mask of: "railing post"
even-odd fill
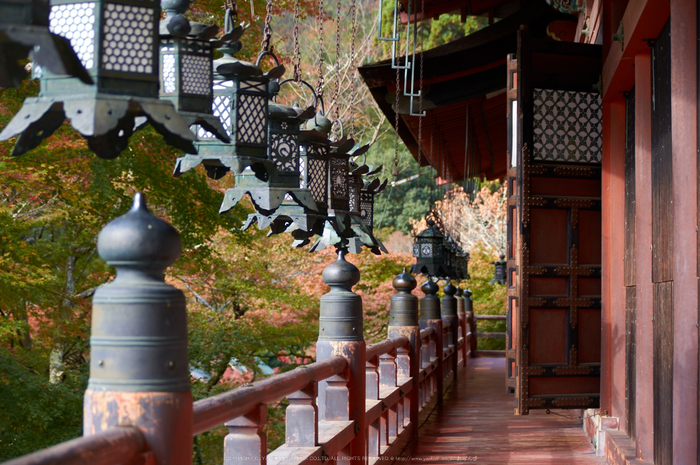
[[[418,418],[420,406],[420,398],[418,381],[421,364],[421,348],[420,329],[418,319],[418,298],[411,293],[417,285],[416,279],[404,271],[393,280],[393,286],[397,292],[391,299],[388,333],[389,338],[396,338],[404,336],[408,338],[410,347],[409,352],[404,348],[397,349],[398,367],[398,375],[399,379],[411,378],[413,380],[411,393],[407,398],[408,406],[404,405],[404,414],[413,426],[412,436],[417,437],[418,431]],[[406,421],[403,426],[408,426]]]
[[[462,366],[467,367],[467,346],[468,342],[466,337],[467,331],[467,320],[465,312],[465,300],[463,294],[464,290],[457,286],[457,290],[454,297],[457,299],[457,310],[459,329],[458,337],[464,338],[464,340],[460,350]]]
[[[343,251],[339,251],[337,260],[325,268],[322,275],[324,282],[330,286],[331,290],[320,299],[319,338],[317,344],[317,360],[324,360],[336,355],[343,356],[348,362],[347,379],[349,410],[349,419],[355,422],[356,435],[350,446],[350,463],[357,465],[366,461],[365,419],[366,397],[366,382],[365,378],[366,362],[366,347],[363,335],[363,314],[361,297],[352,292],[352,287],[360,281],[360,272],[355,266],[345,260]],[[318,382],[318,396],[319,418],[323,420],[328,419],[326,389],[331,387],[330,380]]]
[[[474,315],[473,308],[472,291],[468,289],[463,291],[465,302],[465,314],[467,319],[468,325],[468,332],[471,332],[470,345],[470,356],[475,358],[477,350],[477,327],[476,320]]]
[[[442,290],[445,294],[441,303],[441,317],[445,328],[446,326],[448,333],[448,342],[447,347],[454,345],[454,351],[450,357],[449,368],[452,372],[453,379],[456,380],[458,363],[457,362],[458,325],[457,304],[457,300],[454,296],[457,289],[449,280]]]
[[[226,422],[225,425],[228,429],[229,433],[224,440],[224,463],[233,463],[240,462],[241,464],[252,465],[254,464],[265,465],[267,458],[267,436],[264,428],[267,423],[267,405],[261,403],[247,414]]]
[[[420,315],[419,324],[421,329],[432,327],[435,331],[435,355],[439,360],[435,376],[437,382],[438,402],[442,404],[442,398],[444,382],[444,365],[443,338],[442,321],[440,311],[440,299],[436,294],[439,289],[437,284],[430,279],[422,285],[421,289],[425,296],[420,301]]]
[[[91,339],[90,377],[84,400],[83,434],[89,436],[116,425],[133,425],[142,430],[156,465],[188,465],[192,463],[193,423],[187,348],[187,322],[185,298],[182,292],[164,282],[163,273],[180,256],[181,244],[178,232],[166,222],[150,214],[142,194],[136,193],[131,211],[106,225],[98,237],[98,252],[103,259],[118,270],[116,278],[96,291],[93,300]]]

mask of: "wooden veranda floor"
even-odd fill
[[[581,465],[588,464],[607,464],[606,459],[595,455],[593,448],[585,436],[580,421],[572,410],[556,410],[565,417],[534,410],[527,416],[513,416],[513,394],[505,394],[504,381],[505,360],[501,358],[469,358],[469,367],[462,371],[457,381],[446,395],[442,406],[438,406],[420,429],[418,441],[412,441],[395,464],[451,465],[475,463],[480,465],[491,464]]]

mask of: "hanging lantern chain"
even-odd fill
[[[295,0],[294,9],[294,20],[293,37],[294,41],[293,64],[294,67],[293,72],[293,78],[295,82],[301,82],[301,62],[299,40],[299,27],[300,5],[300,0]]]
[[[266,15],[264,23],[263,36],[263,40],[261,44],[262,49],[261,53],[267,52],[271,52],[271,48],[270,44],[271,38],[271,20],[272,0],[267,0],[266,9]]]
[[[234,0],[226,0],[223,6],[222,7],[225,11],[227,10],[231,11],[230,16],[231,14],[231,28],[233,27],[232,25],[238,22],[238,13],[237,6]],[[229,31],[225,29],[225,32],[231,32]]]
[[[423,23],[421,21],[420,28],[420,62],[419,85],[419,110],[418,151],[418,174],[419,174],[417,182],[418,187],[420,187],[421,156],[423,149],[422,143],[423,121],[423,89],[424,67],[424,51],[422,35]],[[425,0],[421,0],[421,19],[423,20]],[[413,40],[416,40],[415,36]]]
[[[336,123],[339,123],[340,117],[340,104],[339,100],[340,88],[340,28],[341,0],[336,0],[336,16],[335,51],[335,59],[336,61],[335,66],[336,72],[333,100],[334,110],[334,119]],[[338,124],[334,124],[333,129],[334,135],[334,139],[337,140],[340,138],[338,131]]]
[[[325,84],[324,80],[323,65],[324,64],[323,57],[324,35],[323,18],[324,14],[323,5],[323,0],[318,0],[318,8],[317,21],[319,29],[319,42],[318,65],[318,82],[317,87],[316,94],[321,101],[323,97],[324,84]]]
[[[398,66],[399,59],[397,56],[396,61],[396,71],[395,82],[396,86],[395,95],[395,102],[394,106],[395,112],[395,134],[394,153],[395,151],[393,176],[398,177],[399,153],[399,122],[400,118],[399,113],[399,103],[400,81],[400,69]]]
[[[356,0],[352,0],[350,8],[352,25],[351,28],[351,37],[350,60],[350,108],[354,107],[355,89],[355,78],[356,74],[355,61],[355,43],[357,32]],[[351,111],[350,116],[350,124],[349,137],[354,140],[355,124],[354,112]]]

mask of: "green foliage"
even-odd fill
[[[506,315],[506,289],[504,285],[496,284],[491,285],[490,282],[493,278],[494,268],[493,262],[499,258],[488,254],[483,246],[480,245],[471,250],[469,266],[469,271],[471,278],[468,282],[468,286],[472,293],[474,314],[487,315]],[[505,339],[490,338],[478,338],[477,350],[505,350]],[[478,321],[478,332],[505,332],[505,321]]]
[[[41,361],[27,353],[0,349],[0,462],[39,449],[80,436],[82,432],[82,417],[75,412],[82,412],[82,400],[87,381],[87,373],[83,371],[76,374],[60,385],[49,385],[43,372],[31,367],[42,365]]]

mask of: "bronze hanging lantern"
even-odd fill
[[[49,10],[48,0],[0,0],[0,87],[18,87],[27,74],[25,67],[17,62],[26,58],[30,53],[35,66],[40,66],[47,69],[56,74],[68,75],[76,77],[86,84],[93,84],[92,79],[83,66],[71,45],[69,40],[49,31]]]
[[[231,141],[230,143],[223,143],[217,140],[214,134],[201,127],[196,130],[200,140],[196,143],[197,155],[189,155],[178,159],[175,169],[176,176],[200,164],[204,164],[208,176],[214,179],[222,178],[230,170],[239,175],[247,169],[261,180],[268,180],[272,167],[267,155],[268,139],[268,102],[271,96],[270,89],[270,80],[279,78],[285,71],[284,66],[278,65],[265,74],[257,64],[236,59],[233,55],[240,50],[239,38],[243,31],[236,34],[233,27],[233,11],[227,8],[225,19],[225,32],[234,36],[232,40],[226,42],[218,49],[224,55],[213,62],[213,99],[212,108],[214,116],[219,118]]]
[[[432,277],[443,277],[448,275],[448,271],[445,266],[444,237],[436,224],[431,218],[427,220],[428,227],[416,237],[413,247],[413,256],[416,257],[416,262],[411,269],[411,273],[420,273]]]
[[[457,251],[457,266],[456,264],[457,277],[456,279],[462,280],[466,280],[470,279],[468,271],[468,265],[470,254],[460,247]]]
[[[493,262],[494,266],[494,277],[491,281],[490,284],[498,283],[502,285],[506,285],[507,273],[507,262],[505,259],[505,255],[501,253],[499,260]]]
[[[300,187],[300,163],[299,140],[301,123],[314,115],[315,111],[314,107],[310,107],[305,110],[296,105],[292,107],[275,103],[269,103],[268,127],[269,141],[267,149],[266,173],[263,179],[249,168],[235,176],[236,187],[227,190],[221,209],[222,213],[232,209],[247,193],[253,203],[256,213],[250,215],[244,229],[257,221],[260,229],[271,227],[271,234],[285,232],[296,220],[307,230],[310,225],[301,219],[306,215],[317,211],[316,203],[309,189]]]
[[[159,1],[143,0],[136,2],[125,0],[52,0],[49,25],[51,31],[68,39],[95,84],[88,85],[69,75],[55,74],[49,70],[37,68],[37,74],[42,79],[39,97],[26,99],[22,108],[0,135],[0,141],[20,135],[11,154],[18,156],[36,147],[62,125],[65,119],[70,119],[72,126],[86,139],[91,150],[103,158],[115,158],[127,147],[129,138],[135,130],[135,118],[143,117],[162,135],[167,143],[183,151],[194,153],[194,135],[169,101],[159,100],[159,68],[158,63],[159,43],[158,24],[161,12]]]
[[[243,32],[242,28],[236,28],[219,40],[211,40],[220,31],[218,26],[199,23],[191,23],[183,16],[189,6],[189,1],[171,0],[162,3],[166,16],[160,26],[160,99],[171,101],[180,115],[190,126],[195,125],[209,132],[223,142],[231,141],[219,118],[213,115],[212,105],[213,99],[212,85],[213,81],[212,69],[213,49],[227,42],[238,39]]]

